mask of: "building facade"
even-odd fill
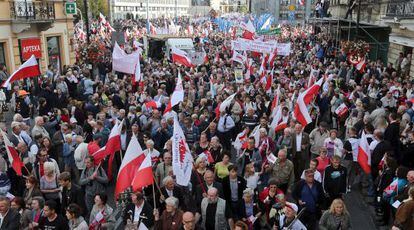
[[[10,1],[0,0],[0,39],[0,63],[6,64],[9,73],[13,72],[18,67],[33,54],[37,57],[41,70],[45,71],[49,65],[53,65],[56,69],[61,70],[64,65],[69,65],[75,63],[75,55],[71,45],[73,34],[73,17],[65,14],[64,1],[55,0],[49,1],[14,0]]]
[[[405,56],[408,54],[413,54],[414,48],[414,1],[410,0],[362,0],[360,8],[360,20],[361,22],[379,26],[388,26],[391,28],[391,32],[389,36],[389,42],[387,60],[390,63],[395,64],[401,53]],[[329,10],[334,18],[344,18],[348,9],[349,0],[331,0],[331,5]],[[357,19],[358,8],[358,4],[356,4],[355,8],[353,8],[351,20],[354,21]],[[414,77],[414,61],[411,61],[410,65],[410,76]],[[394,68],[398,68],[395,65]]]
[[[156,18],[164,16],[168,18],[172,18],[176,16],[188,16],[188,12],[191,4],[191,0],[148,0],[148,8],[149,18]],[[147,18],[147,0],[111,0],[110,8],[111,12],[112,19],[139,18]]]

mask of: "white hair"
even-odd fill
[[[254,194],[254,190],[251,188],[246,188],[243,192],[243,197],[248,196],[253,196]]]
[[[55,172],[56,168],[55,170],[55,166],[53,162],[45,162],[43,168],[44,166],[44,170],[47,171],[51,172]]]
[[[13,121],[16,121],[21,122],[23,119],[22,115],[18,113],[16,113],[13,117]]]
[[[148,140],[147,140],[146,144],[148,144],[152,146],[154,146],[154,141],[150,139]]]
[[[35,123],[36,125],[39,121],[43,120],[43,117],[41,116],[37,116],[35,119]]]
[[[166,205],[175,206],[173,207],[178,208],[179,202],[180,201],[176,198],[172,196],[167,198],[166,199],[165,201]]]
[[[169,181],[174,181],[174,179],[170,176],[168,176],[163,179],[163,183],[164,187]]]

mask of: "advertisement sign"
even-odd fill
[[[33,54],[36,58],[40,58],[42,57],[41,50],[41,42],[40,38],[31,38],[27,39],[22,39],[20,40],[21,50],[21,56],[23,60],[28,60]]]

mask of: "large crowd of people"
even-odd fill
[[[110,58],[94,64],[94,71],[79,59],[77,64],[65,67],[60,71],[51,66],[42,76],[15,83],[10,91],[5,91],[1,104],[3,122],[1,126],[24,164],[21,177],[15,173],[5,143],[1,142],[0,173],[0,229],[114,229],[121,218],[124,228],[135,229],[144,224],[147,228],[168,230],[193,229],[219,230],[224,229],[306,229],[340,230],[351,229],[351,214],[347,210],[344,200],[347,193],[358,192],[373,199],[370,205],[375,207],[377,224],[399,229],[411,229],[413,225],[414,173],[414,138],[413,81],[409,74],[411,55],[402,53],[395,63],[385,63],[381,60],[367,60],[365,69],[358,71],[327,31],[305,26],[283,26],[279,42],[291,42],[291,53],[287,56],[278,56],[273,63],[274,75],[270,93],[260,79],[261,56],[251,52],[246,53],[254,62],[251,73],[240,83],[236,83],[234,69],[243,66],[233,61],[230,42],[234,37],[234,33],[217,32],[215,25],[205,21],[199,24],[193,23],[195,31],[193,36],[196,49],[206,51],[208,61],[191,69],[171,62],[167,56],[160,60],[142,56],[141,61],[142,82],[133,84],[130,75],[112,71]],[[124,204],[117,203],[110,189],[117,179],[117,172],[132,135],[136,136],[145,154],[151,155],[155,180],[159,188],[149,187],[123,194],[127,197]],[[172,165],[172,147],[173,117],[163,115],[175,87],[179,71],[183,79],[184,101],[174,107],[172,113],[176,113],[194,159],[193,171],[188,186],[181,186],[176,183]],[[308,86],[311,71],[318,71],[317,78],[325,77],[325,81],[314,100],[308,106],[312,122],[305,127],[292,116],[297,98]],[[115,154],[114,169],[109,175],[107,160],[96,166],[92,154],[105,145],[116,120],[124,122],[121,133],[121,151]],[[281,92],[279,101],[286,127],[272,131],[272,103],[277,87]],[[364,172],[358,162],[361,134],[368,137],[371,173]],[[224,112],[216,109],[228,96],[235,94],[235,98]],[[144,27],[142,23],[128,20],[122,29]],[[4,65],[0,65],[0,75],[2,82],[9,76]],[[162,106],[156,108],[145,106],[148,101],[160,101]],[[348,110],[339,116],[336,110],[344,104]],[[14,114],[11,122],[6,119],[8,113]],[[122,215],[115,217],[116,209],[122,210]],[[243,145],[235,143],[244,135]]]

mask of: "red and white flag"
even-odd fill
[[[193,158],[190,150],[187,143],[182,129],[176,116],[174,118],[174,124],[172,140],[172,162],[173,172],[176,177],[176,181],[178,185],[184,186],[188,186],[189,182],[191,178],[193,162]]]
[[[152,101],[145,102],[145,107],[148,108],[157,109],[161,107],[161,103],[160,101],[150,100]]]
[[[348,107],[344,104],[346,103],[341,103],[343,104],[339,105],[335,111],[335,115],[336,113],[338,117],[342,117],[343,116],[347,113],[348,109]]]
[[[245,56],[241,54],[236,51],[233,51],[233,53],[232,60],[239,63],[244,65],[246,61],[246,57]]]
[[[260,125],[257,125],[250,134],[249,138],[250,137],[253,137],[255,140],[255,147],[258,148],[260,143]]]
[[[242,132],[238,134],[233,144],[234,148],[237,150],[239,150],[247,148],[248,138],[247,134],[247,130],[243,130]]]
[[[265,77],[266,71],[266,59],[267,59],[265,54],[262,55],[262,60],[261,65],[259,71],[259,75],[261,79],[264,77]]]
[[[277,55],[277,48],[276,48],[273,53],[271,53],[268,59],[268,61],[270,68],[273,68],[274,67],[274,63],[276,59]]]
[[[398,189],[398,183],[399,179],[397,178],[396,178],[392,181],[394,182],[391,182],[389,186],[384,189],[384,193],[389,196],[390,195],[397,191]]]
[[[135,175],[132,181],[132,185],[133,191],[136,191],[154,183],[154,178],[152,170],[151,158],[151,154],[147,154],[145,158],[137,171],[135,171]]]
[[[280,84],[276,90],[273,100],[271,104],[271,117],[273,117],[276,115],[278,104],[279,106],[281,93],[280,90]]]
[[[184,100],[184,91],[182,82],[181,75],[180,71],[178,71],[178,76],[177,81],[174,92],[173,93],[171,96],[170,101],[167,106],[164,112],[164,114],[172,110],[172,106],[173,108],[176,104],[177,105]]]
[[[15,81],[32,77],[35,77],[41,75],[38,63],[34,55],[33,55],[17,69],[3,84],[2,87],[9,87],[11,83]]]
[[[305,4],[305,0],[299,0],[299,4],[300,6],[304,6]]]
[[[366,61],[365,58],[362,58],[355,66],[357,70],[361,73],[363,73],[365,70],[366,65]]]
[[[362,132],[358,149],[358,153],[357,160],[359,164],[365,173],[369,174],[371,171],[371,155],[367,138],[365,132]]]
[[[247,23],[243,22],[240,23],[240,26],[244,31],[242,35],[242,37],[246,39],[253,40],[256,32],[255,28],[250,19]]]
[[[115,198],[117,199],[119,194],[123,192],[126,189],[130,187],[134,178],[136,172],[141,164],[145,158],[145,155],[135,135],[132,135],[131,139],[126,151],[125,155],[123,159],[118,173],[116,185],[115,190]]]
[[[287,127],[287,119],[284,119],[282,114],[282,110],[281,106],[277,106],[277,108],[275,108],[276,112],[274,117],[273,118],[272,122],[270,125],[271,131],[272,129],[275,133],[281,130],[282,130]]]
[[[12,144],[8,138],[6,133],[5,132],[1,130],[1,132],[5,146],[7,152],[7,156],[10,164],[17,175],[22,176],[22,168],[24,165],[20,158],[19,154]]]
[[[177,48],[173,47],[172,48],[172,61],[175,63],[180,64],[187,67],[194,67],[190,58],[188,57],[186,52]]]
[[[295,119],[301,123],[303,127],[312,122],[307,106],[307,104],[308,106],[316,95],[317,95],[320,88],[323,82],[324,78],[321,78],[313,85],[298,95],[297,101],[293,112]]]
[[[315,82],[317,78],[318,80],[320,70],[316,70],[312,68],[309,78],[307,85],[307,87],[309,87],[313,85]]]

